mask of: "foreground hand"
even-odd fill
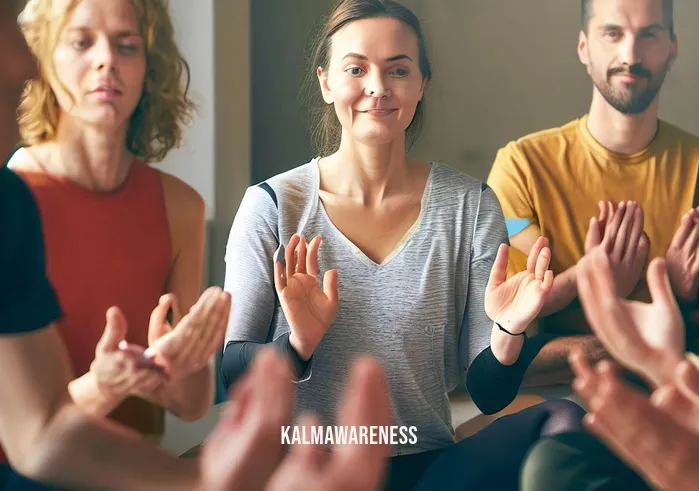
[[[148,356],[152,356],[154,362],[165,369],[173,380],[201,370],[206,367],[210,359],[221,345],[224,338],[231,306],[231,298],[229,293],[223,291],[218,287],[210,287],[203,293],[195,304],[173,329],[167,321],[168,310],[175,305],[174,295],[166,295],[161,298],[159,303],[152,313],[149,326],[149,336],[150,346],[146,351]]]
[[[678,364],[675,370],[673,380],[666,385],[656,390],[651,397],[651,403],[675,419],[677,423],[699,434],[699,367],[696,355],[689,353],[683,361]]]
[[[674,236],[666,254],[666,261],[668,274],[673,290],[679,299],[688,303],[696,304],[699,291],[699,252],[697,248],[699,244],[699,208],[693,209],[682,216],[681,222]]]
[[[684,353],[684,325],[668,281],[663,259],[656,258],[648,268],[647,281],[653,301],[651,304],[626,300],[617,296],[610,261],[603,249],[597,249],[582,259],[577,266],[578,294],[589,325],[607,350],[621,365],[641,375],[656,387],[663,384],[672,376],[672,372]]]
[[[282,460],[281,427],[289,424],[293,402],[292,375],[288,362],[272,349],[266,348],[257,355],[251,367],[230,391],[229,397],[218,424],[203,445],[200,460],[200,466],[203,484],[200,491],[262,491],[269,477]]]
[[[588,403],[589,412],[584,419],[586,426],[606,443],[620,457],[657,488],[682,491],[694,489],[699,481],[699,470],[695,465],[699,455],[699,436],[682,425],[663,408],[645,398],[642,394],[621,381],[608,361],[602,361],[594,368],[589,365],[582,350],[571,355],[571,365],[577,377],[572,388]]]
[[[105,396],[115,401],[120,401],[130,395],[138,395],[157,391],[169,380],[163,371],[150,362],[144,360],[144,348],[136,345],[127,343],[125,339],[127,330],[126,320],[121,310],[116,307],[111,307],[106,314],[106,324],[104,332],[96,347],[95,358],[90,367],[90,372],[94,375],[99,391]]]
[[[300,445],[294,446],[282,462],[281,427],[290,423],[293,394],[290,369],[287,363],[268,348],[258,355],[251,369],[231,391],[229,405],[215,429],[204,445],[200,461],[203,491],[378,491],[384,474],[390,449],[383,445],[356,445],[336,446],[330,455],[323,454],[317,447]],[[363,359],[354,365],[337,424],[345,426],[388,426],[391,420],[388,390],[383,372],[375,360]],[[299,424],[316,424],[315,418],[302,414]]]
[[[518,334],[524,331],[540,312],[546,298],[550,292],[553,284],[553,272],[548,269],[551,258],[551,252],[548,246],[548,238],[540,237],[533,246],[528,256],[527,269],[507,279],[508,245],[501,244],[492,268],[485,296],[485,311],[489,318],[498,323],[513,334]]]
[[[334,321],[338,310],[338,289],[337,270],[326,271],[323,278],[323,289],[319,285],[318,250],[322,240],[320,236],[315,237],[307,247],[304,236],[293,235],[286,247],[282,245],[279,253],[280,257],[275,258],[274,271],[275,286],[283,310],[291,331],[289,342],[303,359],[308,360]]]
[[[269,483],[266,491],[379,491],[386,471],[387,458],[390,452],[389,445],[347,445],[334,446],[332,453],[328,456],[320,448],[310,445],[295,445]],[[355,364],[349,383],[342,402],[337,425],[351,427],[387,426],[391,424],[388,391],[383,372],[377,362],[366,358]],[[310,426],[319,424],[315,417],[305,417],[300,423]]]

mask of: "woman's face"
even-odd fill
[[[50,82],[63,113],[63,117],[67,116],[91,125],[119,127],[128,121],[138,104],[142,95],[146,68],[145,48],[136,11],[129,0],[80,0],[71,13],[59,36],[52,60],[57,80]]]
[[[399,20],[388,18],[372,18],[351,22],[333,35],[331,39],[331,54],[328,69],[318,68],[318,75],[324,100],[328,103],[332,103],[343,129],[343,138],[349,137],[358,142],[372,146],[385,144],[403,136],[415,113],[418,102],[422,99],[426,82],[419,68],[419,52],[417,36],[411,28]]]

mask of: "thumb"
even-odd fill
[[[114,351],[118,349],[119,343],[125,339],[127,331],[127,323],[123,313],[118,307],[114,306],[106,312],[106,325],[103,334],[96,347],[96,351]]]
[[[148,341],[149,345],[156,341],[166,334],[170,332],[172,329],[167,319],[170,309],[175,307],[176,299],[174,294],[167,294],[162,296],[161,296],[158,304],[152,312],[150,317],[148,333]]]
[[[654,304],[661,304],[668,308],[678,309],[667,273],[664,258],[655,258],[649,265],[647,273],[647,281],[652,300]]]
[[[324,275],[323,280],[323,290],[325,294],[331,302],[336,303],[338,302],[339,295],[338,292],[338,271],[335,269],[327,271]]]

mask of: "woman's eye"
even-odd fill
[[[352,76],[360,76],[363,72],[363,70],[359,67],[350,67],[345,71],[348,73]]]

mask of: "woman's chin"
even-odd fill
[[[83,111],[79,114],[73,114],[73,117],[90,126],[106,129],[114,128],[114,129],[122,127],[126,122],[126,121],[121,112],[112,107],[106,105],[103,107],[99,107],[89,108],[91,110]]]
[[[383,146],[394,142],[404,137],[404,131],[397,131],[386,128],[384,129],[375,129],[371,131],[362,132],[354,135],[355,141],[367,146]]]

